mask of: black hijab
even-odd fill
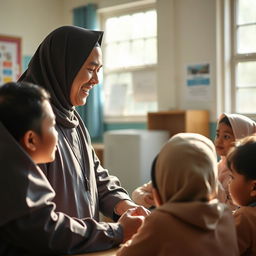
[[[74,79],[79,70],[90,54],[93,49],[97,44],[101,44],[103,33],[102,31],[97,31],[89,30],[74,26],[63,26],[53,31],[43,40],[30,62],[27,70],[22,75],[18,81],[27,81],[42,86],[51,93],[51,101],[54,112],[55,113],[57,122],[66,127],[74,127],[78,125],[78,121],[76,115],[74,114],[75,110],[70,101],[70,96],[71,86]]]

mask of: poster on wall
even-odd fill
[[[11,81],[15,81],[19,78],[21,71],[21,38],[8,36],[0,35],[0,85]]]
[[[190,64],[186,66],[185,86],[185,90],[186,100],[193,101],[206,101],[210,100],[211,93],[211,89],[210,68],[210,64],[208,63],[202,63],[198,64]]]

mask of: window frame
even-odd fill
[[[231,63],[231,107],[232,113],[239,113],[237,110],[237,91],[239,87],[237,85],[237,64],[243,62],[256,61],[256,52],[252,53],[238,53],[237,50],[237,29],[239,26],[237,25],[238,11],[238,1],[240,0],[235,0],[233,1],[231,0],[231,43],[231,50],[232,52]],[[241,113],[239,114],[245,115],[251,118],[255,119],[256,117],[256,107],[254,113]]]
[[[123,5],[101,9],[98,12],[100,20],[100,26],[103,31],[105,31],[105,24],[107,19],[115,16],[119,16],[132,14],[136,12],[141,12],[139,11],[145,12],[154,9],[156,12],[157,10],[155,1],[148,1],[143,4]],[[108,74],[114,73],[116,74],[125,72],[148,71],[152,70],[157,72],[157,63],[155,64],[146,64],[142,66],[133,66],[129,67],[117,68],[109,70],[103,68],[103,75]],[[108,123],[115,122],[125,123],[126,122],[145,122],[147,118],[147,113],[144,115],[130,115],[122,116],[124,115],[116,116],[109,116],[104,114],[104,121]],[[105,46],[104,39],[102,46],[103,50],[103,57],[104,59]],[[158,36],[156,36],[157,44],[158,46]]]

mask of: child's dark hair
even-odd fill
[[[16,82],[11,82],[0,86],[0,121],[7,129],[18,142],[22,137],[28,130],[32,130],[41,135],[41,122],[44,116],[44,112],[42,106],[43,100],[49,100],[50,97],[46,90],[36,85],[28,83],[22,82],[14,83]]]
[[[228,155],[227,158],[227,165],[230,170],[232,170],[231,167],[238,173],[243,175],[248,179],[256,179],[256,163],[255,159],[256,145],[256,136],[249,136],[244,138],[238,142],[238,146],[234,147]]]
[[[231,124],[227,116],[226,115],[217,123],[221,124],[219,123],[223,123],[232,128]]]
[[[158,155],[157,155],[154,159],[152,163],[151,170],[151,176],[152,186],[156,189],[158,189],[156,181],[156,175],[155,171],[156,167],[156,163]]]

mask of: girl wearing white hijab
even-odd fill
[[[153,193],[157,208],[145,220],[144,224],[133,238],[119,249],[117,256],[136,255],[159,255],[163,256],[178,255],[215,255],[238,255],[238,251],[236,237],[236,233],[231,213],[226,205],[221,203],[216,199],[217,189],[217,160],[214,146],[212,142],[202,135],[189,133],[182,133],[174,136],[166,143],[160,152],[152,167],[152,175]]]
[[[218,163],[218,179],[223,188],[223,192],[219,193],[219,199],[223,202],[227,204],[231,210],[234,210],[238,207],[233,203],[229,194],[228,187],[230,180],[231,173],[226,164],[226,157],[231,148],[233,147],[236,141],[245,137],[252,135],[256,132],[256,123],[251,119],[245,116],[237,114],[230,114],[224,113],[220,115],[218,122],[216,132],[215,145],[217,154],[222,158]]]

